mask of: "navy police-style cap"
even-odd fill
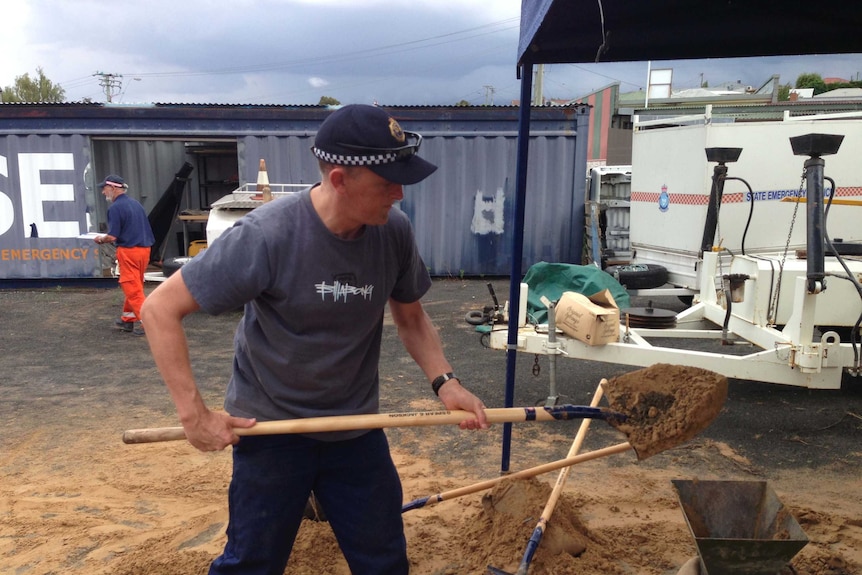
[[[418,183],[433,173],[438,167],[417,155],[422,139],[420,134],[403,130],[396,120],[380,107],[358,104],[351,104],[338,109],[325,119],[317,133],[312,151],[317,158],[330,164],[366,167],[379,176],[395,184],[408,185]]]
[[[128,188],[123,178],[117,175],[108,175],[102,182],[98,184],[97,188],[102,188],[107,185],[120,188]]]

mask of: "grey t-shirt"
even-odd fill
[[[225,407],[231,415],[269,420],[336,415],[375,413],[379,410],[378,368],[384,309],[389,298],[407,303],[419,300],[430,287],[430,277],[416,247],[411,225],[405,214],[394,207],[385,226],[366,226],[360,237],[346,241],[329,232],[313,208],[309,189],[298,194],[279,198],[253,210],[182,268],[183,278],[196,302],[207,312],[215,315],[244,305],[244,315],[236,329],[234,371],[226,392]],[[357,436],[363,432],[326,433],[324,439],[340,439]]]

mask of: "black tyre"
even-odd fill
[[[169,277],[191,259],[191,257],[175,257],[164,260],[162,266],[162,270],[165,277]]]
[[[469,324],[475,326],[479,326],[484,324],[489,323],[488,315],[481,311],[475,310],[467,313],[465,317],[465,321]]]
[[[665,285],[668,279],[668,273],[666,268],[662,266],[653,264],[632,264],[630,265],[617,265],[607,267],[604,271],[614,277],[624,286],[628,289],[647,289],[656,288]]]

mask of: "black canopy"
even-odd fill
[[[862,52],[862,2],[856,0],[621,0],[522,0],[517,73],[521,80],[519,125],[510,298],[505,406],[513,406],[519,308],[519,279],[522,275],[524,213],[532,85],[533,64],[608,62],[846,53]],[[504,424],[502,459],[502,471],[508,471],[512,424]]]
[[[518,64],[608,62],[845,53],[861,52],[862,2],[842,0],[712,0],[522,0]]]

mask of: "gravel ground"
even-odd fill
[[[200,454],[182,442],[127,447],[119,439],[126,429],[177,425],[174,408],[153,363],[146,340],[112,328],[123,301],[120,289],[68,288],[0,290],[0,556],[0,573],[166,574],[202,572],[222,547],[230,453]],[[770,480],[812,540],[793,562],[799,575],[851,575],[862,565],[860,479],[862,470],[862,381],[848,380],[845,389],[831,391],[731,380],[725,408],[707,429],[685,444],[640,462],[627,453],[578,467],[565,490],[561,512],[579,514],[599,541],[579,560],[540,548],[532,573],[541,574],[641,573],[671,575],[695,552],[669,481],[677,478]],[[487,563],[515,566],[543,501],[530,501],[528,520],[507,519],[492,528],[524,529],[509,540],[485,524],[481,494],[406,514],[407,534],[417,575],[474,573]],[[503,426],[468,434],[450,425],[421,428],[390,428],[388,433],[409,499],[495,477],[501,472]],[[492,303],[486,283],[491,282],[501,303],[509,298],[506,279],[436,279],[423,302],[439,330],[454,370],[491,408],[504,406],[507,353],[489,349],[465,316]],[[194,313],[185,322],[196,377],[205,401],[219,407],[231,369],[233,332],[241,311],[215,317]],[[400,344],[391,321],[386,321],[381,369],[381,411],[398,412],[440,409],[421,372]],[[567,451],[578,422],[520,423],[512,427],[510,471],[560,459]],[[588,404],[600,380],[636,370],[631,366],[562,358],[557,361],[555,383],[560,403]],[[346,574],[328,527],[311,525],[297,544],[296,564],[288,573]],[[548,357],[517,354],[514,405],[544,405],[551,390]],[[591,427],[585,451],[624,441],[621,433],[597,421]],[[682,310],[682,302],[671,298],[654,300],[655,307]],[[726,353],[717,342],[699,341],[693,347]],[[632,307],[647,305],[635,298]]]
[[[0,345],[4,378],[0,386],[0,419],[10,431],[39,414],[61,410],[68,419],[93,417],[93,407],[115,413],[131,408],[146,408],[162,415],[166,425],[175,423],[173,407],[153,363],[145,340],[111,328],[123,300],[119,289],[73,288],[0,290]],[[838,460],[861,469],[859,446],[862,441],[862,380],[847,377],[843,390],[815,390],[732,379],[725,411],[702,436],[729,444],[758,467],[821,466]],[[492,408],[505,405],[506,353],[484,347],[482,335],[464,319],[466,314],[493,303],[486,284],[491,283],[501,304],[509,298],[507,278],[483,279],[436,279],[424,302],[441,335],[448,356],[462,380]],[[230,374],[233,330],[241,312],[237,311],[215,317],[197,313],[185,320],[194,366],[203,395],[214,406],[220,405],[224,386]],[[384,333],[384,350],[381,362],[382,411],[407,411],[408,402],[417,398],[435,399],[419,370],[404,350],[389,323]],[[556,362],[555,387],[560,403],[587,404],[600,379],[632,371],[637,367],[563,358]],[[545,404],[551,392],[548,357],[519,353],[516,359],[515,406]],[[685,306],[675,298],[654,298],[655,308],[682,310]],[[725,353],[719,342],[697,341],[691,347]],[[537,434],[556,425],[552,423],[533,426]],[[632,307],[646,306],[646,302],[633,297]]]

